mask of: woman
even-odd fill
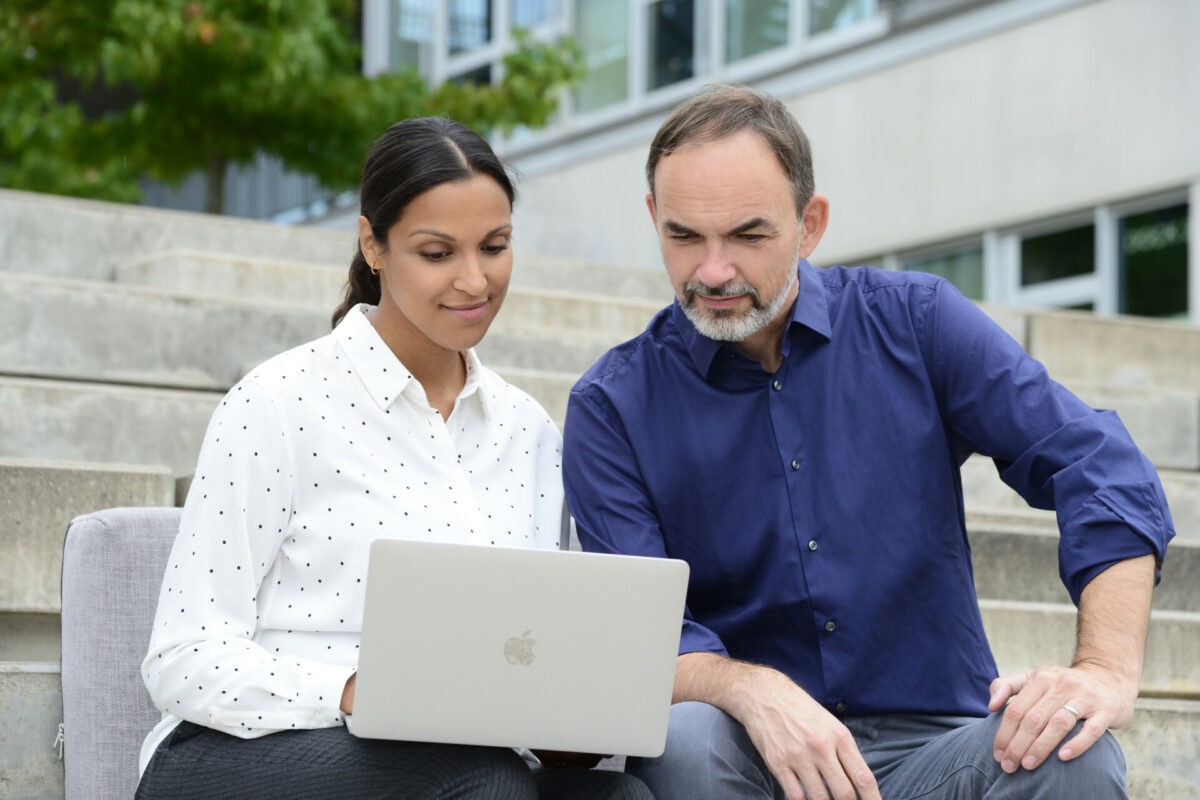
[[[482,366],[473,352],[504,301],[512,266],[512,182],[488,145],[469,129],[445,119],[416,119],[395,124],[375,143],[364,165],[357,244],[345,300],[334,315],[334,332],[261,364],[228,393],[210,423],[164,581],[142,677],[164,718],[144,743],[138,798],[539,797],[648,798],[644,785],[623,774],[577,769],[532,770],[510,749],[355,739],[343,727],[343,714],[351,713],[369,543],[382,536],[527,547],[557,547],[562,500],[559,433],[538,403]]]

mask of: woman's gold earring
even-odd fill
[[[369,265],[369,269],[372,275],[377,277],[380,273],[379,269],[373,264]]]

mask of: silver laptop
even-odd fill
[[[687,564],[679,560],[380,539],[371,547],[353,715],[348,720],[350,733],[362,737],[656,757],[663,752],[688,575]]]

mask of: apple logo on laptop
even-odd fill
[[[511,665],[530,666],[535,659],[533,648],[536,643],[535,639],[529,638],[531,631],[526,629],[520,637],[509,638],[504,644],[504,656]]]

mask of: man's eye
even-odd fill
[[[760,242],[766,238],[763,234],[741,234],[740,238],[746,243],[753,244]]]

